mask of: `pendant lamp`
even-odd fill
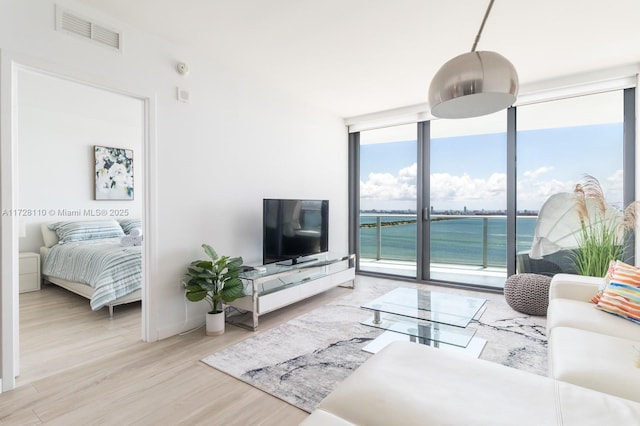
[[[460,55],[446,62],[434,76],[429,89],[429,103],[432,115],[441,118],[466,118],[484,115],[496,112],[510,106],[515,102],[518,90],[518,77],[515,68],[504,56],[492,51],[475,51],[486,21],[494,2],[491,0],[477,35],[471,51]]]

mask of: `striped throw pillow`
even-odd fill
[[[88,240],[121,237],[125,235],[119,223],[115,220],[94,220],[92,221],[72,221],[56,222],[49,225],[49,229],[55,231],[61,244],[68,242]]]
[[[599,302],[600,298],[610,281],[612,275],[614,274],[616,265],[619,261],[615,260],[611,260],[606,274],[603,280],[603,282],[600,286],[598,293],[589,300],[593,303],[596,304]]]
[[[640,268],[616,261],[611,274],[608,273],[609,282],[599,298],[596,307],[601,310],[630,320],[640,324]]]
[[[119,222],[124,232],[124,233],[128,235],[133,229],[142,227],[142,224],[141,219],[123,219],[119,221]]]

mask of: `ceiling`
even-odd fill
[[[194,47],[254,79],[344,117],[426,103],[429,83],[441,65],[452,57],[470,50],[489,1],[480,0],[136,0],[77,0],[82,4],[99,10],[119,21],[177,43]],[[517,69],[521,84],[533,83],[553,78],[608,68],[640,63],[640,0],[496,0],[484,30],[477,50],[493,50],[508,58]]]

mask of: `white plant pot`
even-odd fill
[[[206,314],[206,335],[211,336],[220,335],[224,334],[225,330],[225,314],[223,310],[222,312],[213,314],[209,313]]]

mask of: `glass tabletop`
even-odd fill
[[[361,322],[364,325],[411,336],[416,338],[418,342],[423,343],[430,344],[430,342],[444,343],[455,346],[466,348],[477,331],[473,328],[462,328],[449,325],[418,320],[410,320],[405,317],[390,315],[383,315],[378,323],[374,318]]]
[[[379,313],[386,313],[414,319],[464,328],[474,319],[478,319],[485,309],[486,299],[446,293],[435,292],[428,290],[399,287],[386,294],[362,306],[362,308],[375,311]]]
[[[347,255],[330,252],[325,252],[304,259],[304,260],[299,263],[286,265],[278,263],[273,263],[259,266],[254,269],[242,272],[239,278],[253,280],[271,276],[294,270],[303,270],[325,266],[329,266],[342,261],[354,259],[354,255]]]

